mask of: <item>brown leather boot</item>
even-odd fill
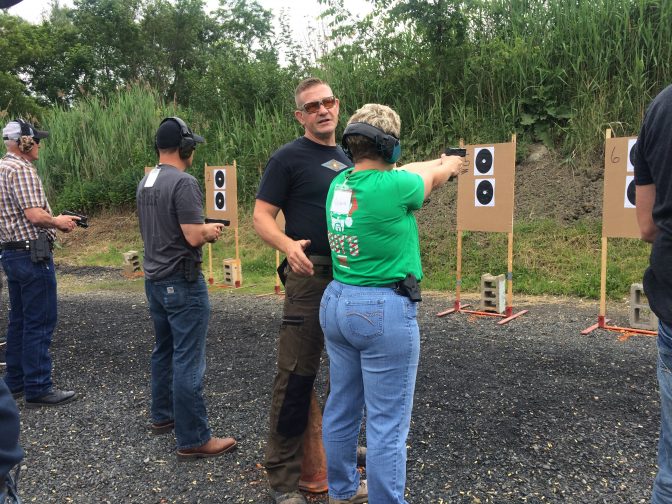
[[[235,439],[230,437],[224,438],[211,437],[206,443],[198,447],[177,450],[177,456],[178,460],[188,460],[202,458],[216,457],[234,450],[236,447],[237,443]]]

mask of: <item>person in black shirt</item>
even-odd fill
[[[650,257],[650,264],[643,277],[644,290],[652,310],[659,318],[657,345],[659,352],[657,371],[660,393],[661,421],[658,456],[658,472],[653,485],[652,504],[667,504],[672,502],[672,84],[655,98],[647,110],[634,150],[634,158],[636,193],[636,213],[642,239],[653,244]]]
[[[304,128],[304,135],[280,148],[269,159],[257,193],[254,214],[254,228],[266,243],[285,254],[285,301],[278,345],[277,367],[270,414],[270,433],[266,449],[265,464],[272,493],[277,504],[302,504],[307,502],[298,489],[311,490],[306,481],[300,481],[305,433],[308,425],[312,391],[324,344],[324,338],[319,322],[319,307],[323,291],[332,279],[331,259],[325,219],[326,196],[331,182],[340,171],[350,166],[350,161],[335,140],[335,131],[338,123],[339,103],[328,84],[316,78],[309,78],[300,83],[295,92],[296,109],[295,117]],[[284,234],[277,225],[275,219],[280,209],[284,213],[286,224]],[[320,485],[313,481],[312,489],[326,490],[326,473]],[[321,439],[316,442],[321,448]]]

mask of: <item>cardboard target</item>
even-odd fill
[[[633,152],[634,146],[637,140],[636,138],[632,138],[628,140],[628,148],[627,167],[627,171],[630,173],[634,173]]]
[[[474,176],[490,176],[494,175],[494,147],[490,146],[486,147],[474,148]]]
[[[475,207],[491,206],[495,206],[495,178],[489,178],[487,179],[475,179],[474,183],[475,185],[475,198],[474,203]]]
[[[205,165],[206,217],[211,218],[229,220],[232,228],[238,227],[237,184],[236,166],[211,166]]]
[[[602,237],[640,238],[640,233],[636,218],[635,201],[635,190],[634,177],[630,168],[632,148],[636,142],[636,137],[624,137],[620,138],[607,138],[605,142],[605,162],[602,231]]]
[[[469,169],[458,177],[457,230],[500,232],[511,232],[513,228],[513,220],[515,173],[515,142],[508,143],[466,146],[465,164]]]

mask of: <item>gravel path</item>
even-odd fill
[[[655,373],[655,339],[643,336],[620,340],[617,334],[597,331],[590,336],[580,336],[580,330],[596,321],[597,303],[550,299],[521,305],[531,312],[505,326],[497,326],[494,319],[456,315],[438,319],[434,314],[450,304],[447,296],[426,295],[420,311],[422,350],[408,454],[408,503],[648,503],[655,464],[659,409]],[[21,405],[22,443],[26,451],[21,486],[26,503],[270,503],[261,466],[271,385],[275,366],[275,343],[281,311],[280,297],[257,297],[228,292],[214,293],[205,388],[211,425],[215,434],[236,436],[240,446],[235,453],[215,459],[186,463],[176,462],[173,435],[153,437],[148,431],[149,363],[153,335],[144,296],[138,292],[59,295],[60,319],[53,346],[55,384],[79,391],[81,400],[62,408],[27,410]],[[326,495],[311,499],[312,503],[327,503]]]

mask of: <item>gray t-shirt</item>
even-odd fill
[[[183,272],[183,259],[191,259],[200,263],[202,259],[201,248],[189,245],[179,224],[203,224],[203,195],[196,178],[170,165],[160,164],[157,177],[152,181],[153,177],[152,173],[145,176],[139,184],[136,195],[137,208],[141,234],[144,244],[144,258],[143,267],[146,279],[157,280]]]

